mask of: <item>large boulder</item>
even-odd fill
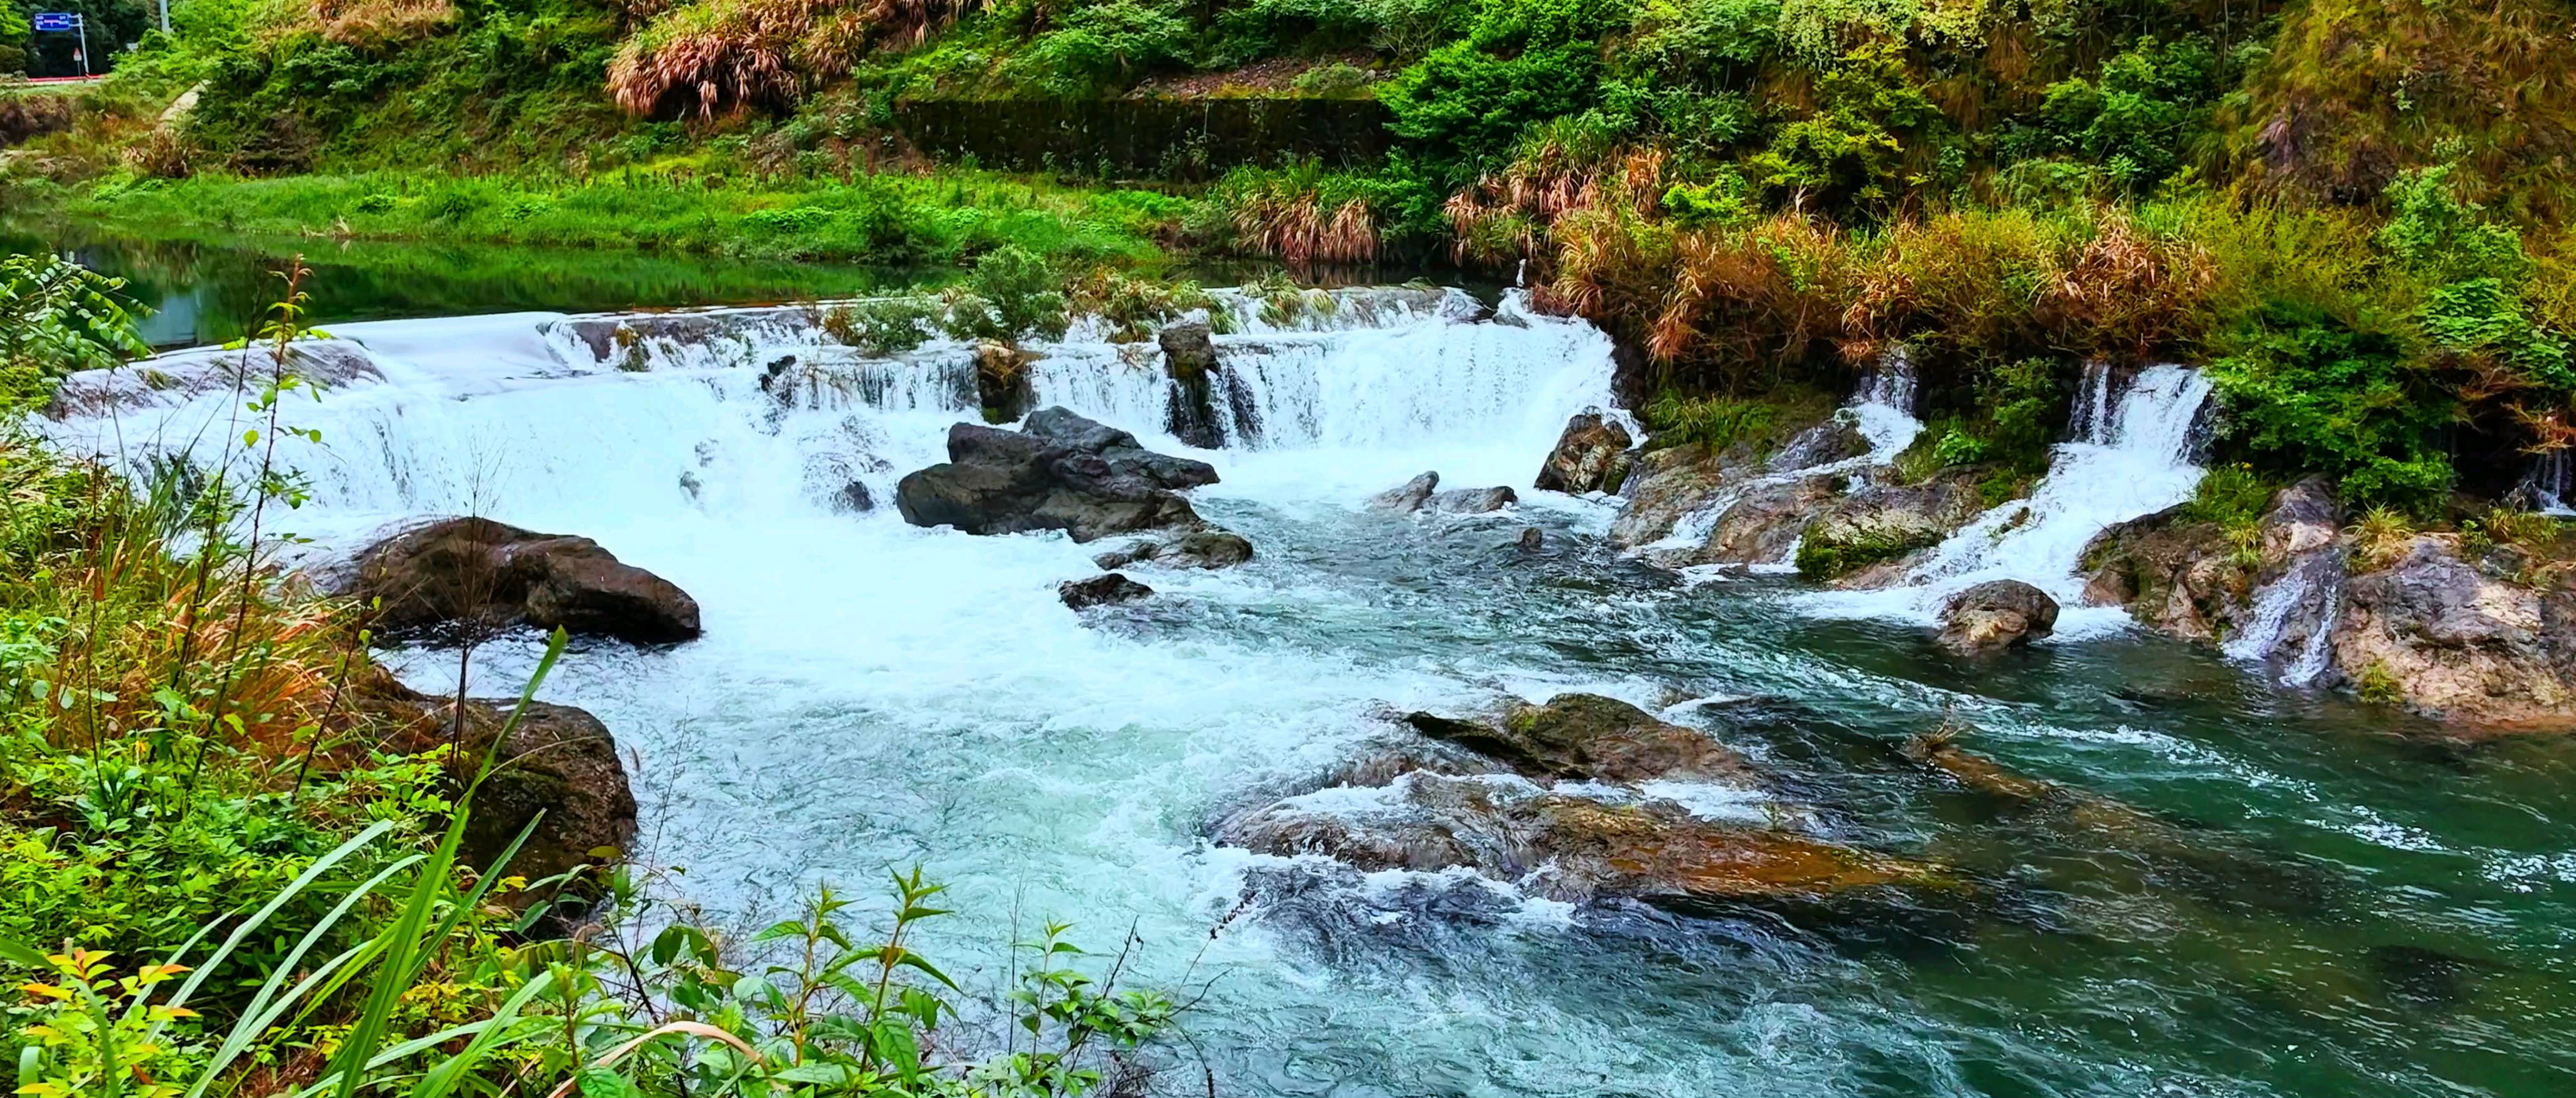
[[[1871,484],[1823,507],[1803,531],[1794,560],[1802,577],[1846,587],[1878,587],[1897,582],[1912,561],[1976,518],[1986,508],[1979,484],[1983,470],[1954,468],[1914,484]]]
[[[2564,568],[2535,570],[2517,551],[2502,545],[2473,561],[2455,534],[2418,535],[2382,566],[2366,568],[2348,578],[2343,612],[2331,637],[2335,665],[2371,700],[2396,701],[2440,719],[2496,725],[2562,727],[2576,723],[2576,588]]]
[[[2290,578],[2314,589],[2298,605],[2286,607],[2274,643],[2285,649],[2302,649],[2317,630],[2331,626],[2330,600],[2319,597],[2326,588],[2325,575],[2342,571],[2341,511],[2328,484],[2320,478],[2307,478],[2277,493],[2258,520],[2250,555],[2216,522],[2194,518],[2190,505],[2181,505],[2106,528],[2087,545],[2082,558],[2087,577],[2083,598],[2088,605],[2123,605],[2141,624],[2187,640],[2214,642],[2221,637],[2240,638],[2256,616],[2253,604],[2259,590]]]
[[[1485,488],[1454,489],[1435,493],[1423,502],[1423,511],[1444,514],[1484,514],[1498,511],[1517,502],[1517,493],[1507,485]]]
[[[1948,598],[1941,612],[1942,629],[1938,638],[1944,647],[1961,654],[1977,654],[2020,645],[2050,636],[2059,613],[2058,602],[2037,587],[2023,581],[2006,579],[1976,584]]]
[[[972,534],[1001,534],[1063,529],[1078,543],[1122,533],[1201,526],[1198,516],[1177,490],[1216,482],[1217,474],[1207,463],[1148,452],[1128,433],[1089,420],[1059,407],[1032,413],[1020,433],[965,422],[952,426],[948,441],[950,461],[908,474],[897,485],[896,506],[908,523],[923,526],[949,525]]]
[[[1770,472],[1783,473],[1814,469],[1847,461],[1869,454],[1872,445],[1852,418],[1838,414],[1800,432],[1771,456],[1767,464]]]
[[[1843,494],[1842,478],[1824,475],[1761,479],[1747,486],[1740,498],[1719,515],[1702,544],[1663,562],[1669,565],[1720,564],[1769,564],[1789,561],[1801,544],[1802,536],[1818,514]]]
[[[670,643],[696,638],[701,632],[698,604],[680,588],[646,570],[625,564],[587,537],[538,533],[475,516],[436,521],[406,529],[367,548],[336,588],[363,601],[381,600],[377,627],[389,636],[438,636],[455,632],[527,626],[643,643]]]
[[[637,831],[638,806],[612,734],[593,714],[575,707],[534,701],[494,752],[494,744],[519,704],[516,699],[467,699],[461,709],[450,699],[418,694],[384,676],[352,691],[356,706],[389,719],[398,730],[384,747],[404,753],[421,753],[452,744],[451,772],[469,780],[489,754],[495,766],[475,794],[460,849],[460,859],[480,871],[490,870],[533,820],[538,824],[502,872],[537,882],[583,867],[618,863],[629,853]],[[558,894],[550,889],[498,894],[499,901],[520,910]],[[572,881],[571,894],[585,898],[600,895],[600,880]]]
[[[1618,491],[1629,473],[1628,451],[1634,442],[1623,425],[1595,410],[1573,415],[1533,483],[1537,489],[1573,493]]]
[[[1403,869],[1426,873],[1463,867],[1569,904],[1626,897],[1685,909],[1788,903],[1799,907],[1856,901],[1909,903],[1926,891],[1958,891],[1961,884],[1941,867],[1828,843],[1796,832],[1708,821],[1662,800],[1628,802],[1573,795],[1510,776],[1450,776],[1416,770],[1375,788],[1335,788],[1262,806],[1229,818],[1217,828],[1218,842],[1282,856],[1324,855],[1364,870]]]
[[[1367,509],[1386,514],[1412,514],[1422,509],[1431,498],[1439,482],[1439,474],[1435,471],[1428,471],[1414,477],[1404,484],[1370,497],[1366,502]]]
[[[1406,722],[1424,735],[1478,752],[1532,778],[1627,782],[1680,777],[1750,784],[1753,774],[1743,758],[1701,732],[1664,722],[1628,703],[1598,695],[1569,692],[1540,705],[1513,704],[1494,725],[1419,712],[1406,716]]]

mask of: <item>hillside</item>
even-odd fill
[[[2479,9],[2415,3],[1939,4],[1837,0],[1007,0],[700,0],[690,3],[190,0],[169,38],[150,35],[81,127],[31,144],[11,173],[71,185],[51,195],[94,213],[366,236],[453,237],[945,265],[1009,243],[1078,263],[1152,264],[1157,253],[1272,255],[1295,264],[1456,264],[1537,279],[1542,305],[1595,318],[1644,355],[1636,395],[1747,396],[1787,383],[1837,388],[1888,347],[1907,345],[1964,453],[2031,449],[1994,410],[2021,400],[2062,418],[2081,359],[2214,361],[2236,424],[2229,454],[2280,475],[2327,471],[2357,500],[2436,511],[2451,487],[2500,496],[2567,437],[2566,333],[2576,328],[2566,211],[2576,94],[2553,63],[2576,29],[2563,4],[2514,0]],[[1049,179],[992,213],[1008,182],[955,171],[988,156]],[[1273,132],[1239,133],[1270,114],[1213,114],[1218,103],[1315,103]],[[175,129],[150,123],[158,103],[192,85],[200,97]],[[1315,139],[1317,125],[1358,126],[1383,140]],[[310,187],[231,182],[312,174]]]

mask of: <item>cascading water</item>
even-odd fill
[[[2331,546],[2296,555],[2279,576],[2255,590],[2246,624],[2222,643],[2222,650],[2232,659],[2265,667],[2281,685],[2299,687],[2315,685],[2328,670],[2332,655],[2332,630],[2341,609],[2341,596],[2347,568],[2341,548]]]
[[[1928,621],[1948,595],[1988,579],[2018,579],[2043,589],[2062,604],[2058,633],[2072,634],[2125,624],[2126,613],[2115,608],[2083,608],[2077,571],[2084,547],[2107,526],[2155,512],[2189,498],[2204,472],[2194,460],[2199,422],[2212,385],[2199,371],[2173,364],[2143,368],[2116,394],[2107,368],[2090,368],[2069,426],[2073,439],[2055,447],[2050,468],[2029,498],[1991,509],[1941,543],[1913,573],[1907,586],[1886,591],[1825,593],[1809,597],[1807,604],[1825,613]]]
[[[2576,507],[2567,502],[2571,492],[2576,492],[2576,461],[2571,461],[2569,450],[2559,449],[2542,454],[2535,461],[2522,486],[2522,493],[2527,496],[2533,508],[2541,513],[2558,517],[2576,516]]]
[[[909,527],[881,509],[895,476],[942,457],[942,432],[979,412],[971,351],[940,342],[894,359],[862,359],[817,337],[801,310],[605,317],[538,315],[344,325],[305,362],[329,387],[281,402],[283,422],[323,430],[321,448],[286,441],[280,455],[313,475],[315,502],[279,521],[301,533],[360,535],[382,519],[472,508],[526,526],[589,535],[698,598],[708,635],[672,649],[583,648],[564,659],[544,696],[596,712],[634,757],[646,859],[690,868],[683,887],[719,920],[761,926],[826,879],[862,901],[886,868],[921,864],[953,889],[920,946],[970,989],[1000,988],[1031,923],[1063,917],[1096,948],[1136,934],[1124,979],[1181,993],[1190,1039],[1163,1080],[1253,1096],[1580,1093],[1858,1098],[2219,1093],[2266,1098],[2545,1093],[2576,1064],[2556,930],[2568,924],[2567,814],[2515,800],[2562,784],[2564,765],[2534,751],[2492,754],[2436,783],[2388,780],[2421,758],[2324,716],[2192,690],[2141,706],[2182,655],[2143,642],[2063,647],[2039,670],[1921,674],[1882,633],[1785,613],[1777,600],[1688,593],[1571,535],[1600,508],[1530,492],[1512,523],[1386,521],[1358,500],[1429,467],[1451,485],[1524,484],[1572,411],[1609,401],[1609,342],[1589,327],[1504,309],[1478,323],[1449,294],[1352,291],[1324,311],[1234,294],[1218,358],[1240,382],[1220,471],[1193,503],[1258,546],[1254,561],[1228,571],[1140,570],[1155,598],[1078,617],[1055,600],[1056,582],[1092,573],[1091,547],[1047,535],[980,537]],[[1325,862],[1208,845],[1208,820],[1314,788],[1315,777],[1383,748],[1380,706],[1461,714],[1505,694],[1536,698],[1571,689],[1613,694],[1715,735],[1779,783],[1760,792],[1653,783],[1599,794],[1668,797],[1704,817],[1769,826],[1808,798],[1827,806],[1798,827],[1905,856],[1976,858],[1974,912],[1898,912],[1843,936],[1803,934],[1773,914],[1676,913],[1622,901],[1574,911],[1465,874],[1321,874]],[[138,461],[143,450],[208,462],[241,432],[231,353],[197,352],[69,385],[55,439]],[[2095,403],[2110,425],[2062,448],[2052,479],[2125,493],[2124,511],[2188,492],[2186,449],[2162,430],[2198,400],[2186,378],[2150,376]],[[1143,353],[1075,335],[1032,365],[1032,387],[1153,439],[1171,390]],[[1946,722],[1972,726],[1973,749],[2059,785],[2073,811],[1962,813],[1956,787],[1888,760],[1884,746]],[[1912,426],[1897,370],[1875,377],[1850,410],[1881,454]],[[514,691],[535,653],[515,640],[482,650],[478,692]],[[847,480],[875,489],[879,514],[838,513]],[[2245,858],[2245,847],[2301,851],[2290,864]],[[1546,527],[1545,548],[1520,548],[1522,524]],[[1310,870],[1326,885],[1268,884]]]
[[[1766,471],[1720,494],[1675,522],[1673,532],[1635,550],[1649,559],[1680,560],[1705,546],[1725,514],[1753,491],[1808,477],[1855,474],[1887,465],[1914,442],[1923,426],[1913,413],[1916,377],[1908,350],[1901,345],[1889,351],[1861,381],[1852,398],[1836,413],[1839,421],[1850,424],[1868,445],[1858,456],[1818,458],[1814,443],[1828,439],[1835,423],[1819,426],[1787,444],[1773,457]],[[1781,568],[1795,555],[1794,546],[1787,557],[1770,565]]]

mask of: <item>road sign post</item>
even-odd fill
[[[80,12],[39,12],[33,14],[31,20],[32,30],[38,32],[68,32],[80,34],[80,42],[75,56],[80,62],[84,79],[90,75],[89,59],[87,53],[85,16]]]

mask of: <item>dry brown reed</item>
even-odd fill
[[[872,0],[854,4],[843,0],[703,0],[652,14],[650,23],[626,41],[609,65],[608,86],[618,105],[631,114],[711,117],[792,105],[810,82],[847,73],[852,59],[873,46],[908,48],[925,40],[931,31],[974,9],[982,0]]]

